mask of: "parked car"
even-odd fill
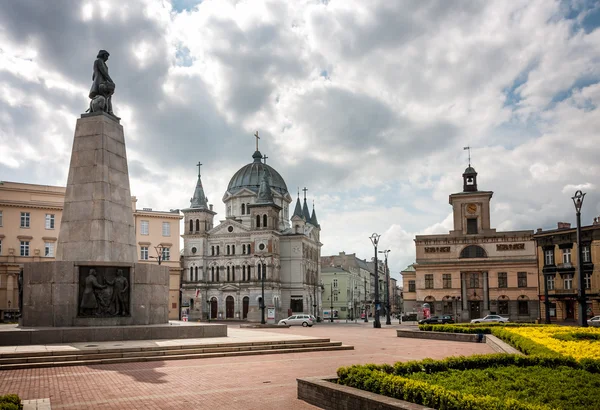
[[[452,316],[448,315],[444,315],[442,316],[432,316],[429,318],[423,319],[418,321],[419,324],[442,324],[451,323],[449,324],[455,323],[454,319]]]
[[[316,321],[313,319],[312,315],[304,314],[299,314],[297,315],[293,315],[285,319],[280,320],[277,325],[301,325],[304,327],[312,327]]]
[[[510,322],[508,318],[497,315],[488,315],[483,318],[471,320],[471,323],[479,323],[486,322],[488,323],[492,322],[499,323],[505,323]]]
[[[587,320],[588,326],[600,327],[600,316],[595,316]]]

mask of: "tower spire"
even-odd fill
[[[199,161],[197,165],[198,167],[198,178],[193,197],[191,199],[191,203],[190,207],[193,208],[208,209],[208,203],[207,205],[208,200],[205,195],[202,184],[201,178],[200,167],[203,165]]]
[[[464,150],[468,150],[468,167],[471,167],[471,156],[470,152],[471,148],[470,146],[467,146],[462,149]]]
[[[304,201],[302,210],[302,214],[305,220],[308,222],[310,221],[310,213],[308,209],[306,196],[306,192],[309,190],[305,187],[303,188],[304,194]]]

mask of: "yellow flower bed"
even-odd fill
[[[557,339],[551,336],[558,334],[579,333],[586,333],[600,335],[600,328],[585,328],[562,326],[550,326],[546,327],[505,327],[504,330],[525,337],[550,349],[561,354],[571,356],[578,360],[583,358],[600,359],[600,341],[588,340],[566,341]]]

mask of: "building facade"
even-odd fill
[[[54,261],[64,201],[65,187],[40,185],[11,182],[0,182],[0,310],[15,313],[18,309],[18,275],[25,262]],[[181,216],[178,211],[166,212],[153,211],[149,209],[136,210],[136,198],[132,196],[132,205],[136,230],[136,240],[138,244],[138,257],[140,262],[157,263],[155,246],[161,248],[162,262],[170,267],[170,279],[171,285],[169,319],[177,319],[179,312],[179,279],[181,272],[179,260],[180,249],[179,242]]]
[[[357,271],[351,272],[340,267],[335,267],[325,266],[321,269],[323,309],[329,311],[337,311],[337,317],[340,319],[347,319],[349,320],[360,319],[363,312],[364,290],[364,280]],[[325,315],[326,318],[331,316]]]
[[[600,220],[596,218],[593,224],[581,227],[581,262],[578,253],[576,228],[571,228],[570,224],[559,222],[557,229],[544,231],[539,228],[534,236],[538,250],[539,281],[540,285],[539,296],[541,303],[541,319],[546,319],[546,309],[550,314],[550,320],[560,322],[576,322],[579,317],[578,293],[580,285],[578,273],[578,263],[582,267],[587,304],[586,313],[588,318],[600,313],[600,269],[598,265],[600,261]]]
[[[261,321],[264,282],[264,298],[265,318],[272,323],[293,313],[310,313],[319,316],[320,238],[320,228],[314,208],[310,214],[306,200],[306,189],[302,205],[299,194],[290,222],[289,209],[292,200],[284,180],[274,168],[268,165],[257,147],[252,162],[244,166],[232,176],[223,198],[226,210],[225,218],[215,225],[214,218],[216,214],[208,203],[202,184],[200,171],[190,206],[182,211],[184,215],[184,249],[183,262],[182,305],[191,320],[209,319]]]
[[[415,273],[403,272],[404,278],[408,283],[408,290],[404,290],[405,304],[412,304],[414,311],[423,312],[424,303],[429,306],[431,314],[453,314],[462,322],[492,314],[497,314],[508,317],[513,321],[531,322],[539,318],[538,283],[536,247],[532,230],[498,232],[490,226],[490,201],[494,192],[477,190],[477,172],[470,165],[463,174],[463,192],[450,195],[449,202],[453,209],[454,229],[447,234],[437,235],[419,235],[415,237],[416,253]]]

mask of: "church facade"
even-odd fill
[[[303,205],[298,194],[293,215],[289,217],[289,208],[293,200],[281,175],[272,167],[268,165],[257,147],[250,163],[244,166],[233,175],[222,198],[226,209],[226,216],[215,225],[214,219],[216,214],[208,203],[202,184],[200,171],[189,209],[183,209],[184,221],[182,269],[182,310],[189,320],[236,320],[261,321],[261,305],[267,322],[275,322],[293,313],[310,313],[316,316],[321,311],[320,292],[318,288],[320,268],[320,228],[313,205],[312,214],[308,210],[305,191]]]

